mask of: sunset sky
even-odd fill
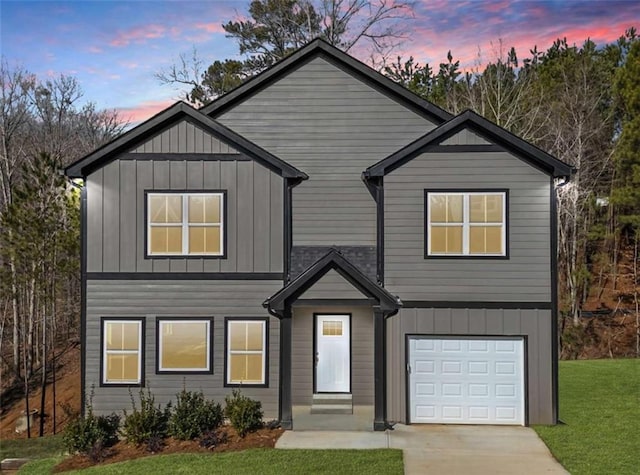
[[[194,45],[207,64],[216,59],[238,57],[236,42],[225,37],[220,24],[246,15],[248,1],[233,0],[207,1],[88,1],[23,1],[0,0],[0,47],[3,57],[12,65],[19,64],[42,78],[64,74],[77,76],[85,93],[84,99],[95,102],[100,108],[116,108],[133,123],[144,120],[176,100],[180,92],[159,83],[153,74],[172,64],[180,53],[189,53]],[[588,36],[599,45],[613,41],[632,25],[640,30],[640,0],[605,1],[539,0],[535,1],[479,0],[417,0],[415,7],[415,19],[406,23],[407,39],[397,53],[406,57],[413,55],[418,62],[436,65],[445,60],[448,49],[466,67],[472,67],[480,49],[483,56],[492,57],[492,44],[501,39],[506,47],[515,46],[520,58],[524,58],[535,44],[543,51],[558,37],[566,37],[569,42],[581,44]]]

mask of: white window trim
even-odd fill
[[[227,328],[226,330],[227,338],[225,350],[227,353],[226,384],[233,385],[241,385],[245,384],[250,385],[262,385],[266,384],[266,340],[267,336],[266,333],[267,329],[266,324],[266,320],[252,320],[230,319],[226,321]],[[262,325],[262,350],[259,351],[255,350],[231,350],[231,323],[251,323],[256,324],[258,323]],[[239,354],[243,355],[252,354],[262,354],[262,372],[260,381],[250,381],[248,382],[231,380],[231,354]]]
[[[506,242],[506,224],[507,194],[503,191],[477,191],[471,192],[461,191],[447,192],[427,191],[427,224],[426,228],[427,238],[427,256],[445,256],[496,257],[504,257],[507,255]],[[470,206],[469,202],[471,196],[502,196],[502,223],[470,223]],[[462,223],[431,223],[431,196],[463,196],[463,219]],[[485,227],[495,227],[502,226],[501,241],[502,253],[470,253],[469,248],[469,242],[470,228],[472,224]],[[463,244],[462,253],[433,253],[431,250],[431,227],[458,227],[462,225],[463,230],[462,233]]]
[[[225,207],[224,202],[225,198],[225,194],[221,192],[196,192],[190,193],[176,192],[147,193],[147,255],[151,257],[172,256],[220,256],[224,255],[225,244],[224,225],[226,217],[224,214]],[[155,196],[168,196],[166,195],[181,196],[182,200],[182,223],[151,223],[151,198]],[[189,223],[188,212],[188,204],[190,196],[218,196],[220,205],[219,216],[220,214],[220,223]],[[151,253],[151,228],[155,226],[158,227],[182,227],[182,252],[178,253]],[[220,227],[220,252],[216,253],[208,252],[197,253],[193,252],[189,253],[189,227]]]
[[[156,330],[158,333],[158,372],[211,372],[211,320],[205,319],[184,319],[166,320],[158,320]],[[206,366],[203,368],[178,368],[174,367],[170,368],[165,368],[162,366],[163,338],[162,326],[167,323],[171,324],[192,323],[206,323]]]
[[[141,384],[142,378],[142,321],[137,319],[126,320],[120,319],[103,319],[102,324],[103,346],[102,350],[103,354],[103,365],[101,373],[103,385],[110,385],[133,384],[131,385]],[[137,326],[138,336],[138,350],[107,350],[107,337],[106,333],[108,324],[111,323],[120,324],[125,323],[129,324],[134,322]],[[121,380],[109,381],[107,378],[107,356],[110,354],[133,354],[138,355],[138,380]]]

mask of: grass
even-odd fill
[[[567,425],[549,426],[536,426],[535,430],[566,469],[573,475],[590,474],[637,474],[640,466],[640,360],[621,360],[560,361],[559,373],[560,395],[560,419]]]
[[[62,442],[62,434],[57,435],[41,437],[34,437],[30,439],[4,440],[0,440],[0,460],[7,458],[42,458],[60,455],[66,451]]]
[[[378,474],[401,475],[403,471],[402,451],[390,449],[366,450],[292,450],[252,449],[247,451],[216,454],[177,454],[153,456],[117,463],[92,467],[81,471],[65,472],[71,474],[76,473],[101,475],[162,473],[183,474],[221,474],[254,475],[258,473],[262,475],[277,474],[333,474],[337,473],[346,474]],[[47,459],[32,462],[24,466],[19,473],[25,475],[48,473],[59,459]]]

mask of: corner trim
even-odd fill
[[[558,313],[558,265],[557,261],[558,243],[557,194],[553,178],[550,178],[550,218],[551,238],[550,242],[551,246],[550,252],[551,286],[551,327],[552,375],[552,419],[555,424],[559,423],[559,354]]]
[[[81,231],[80,235],[81,243],[81,280],[80,325],[81,356],[80,363],[81,378],[80,411],[81,415],[85,416],[86,402],[86,352],[87,340],[86,335],[87,331],[86,327],[87,321],[87,231],[88,227],[87,218],[87,197],[86,176],[84,180],[85,185],[81,190],[80,214],[81,226]]]

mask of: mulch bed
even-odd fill
[[[148,451],[145,445],[137,446],[121,441],[112,447],[105,449],[104,459],[100,462],[94,462],[89,457],[82,455],[77,455],[66,458],[53,468],[53,473],[56,473],[86,468],[95,465],[99,465],[125,461],[137,458],[160,454],[187,453],[214,453],[244,450],[254,448],[273,448],[276,442],[284,431],[280,428],[275,429],[263,428],[247,434],[244,438],[240,438],[232,427],[226,425],[222,430],[227,432],[228,441],[211,449],[201,447],[198,440],[192,441],[183,441],[171,438],[165,439],[165,444],[161,451],[153,453]]]

